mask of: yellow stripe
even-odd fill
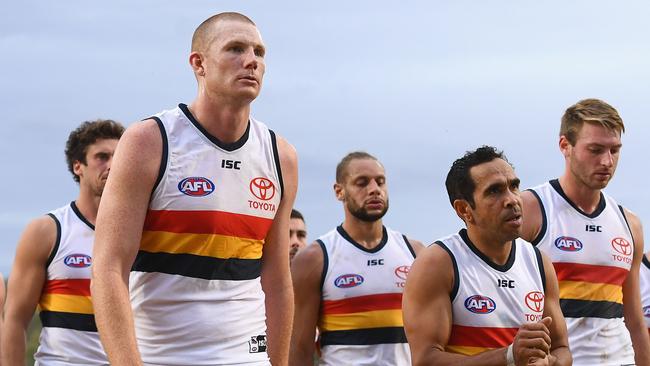
[[[594,301],[605,301],[614,302],[622,304],[623,300],[622,287],[620,286],[609,284],[600,284],[577,281],[559,281],[560,293],[560,299],[570,299]]]
[[[319,326],[322,331],[330,331],[388,327],[399,327],[403,326],[402,310],[383,310],[362,312],[347,314],[324,315],[320,320]]]
[[[51,311],[75,313],[86,314],[94,314],[91,298],[87,296],[56,294],[45,294],[41,296],[39,304],[40,309],[44,311]]]
[[[467,355],[469,356],[478,354],[493,349],[491,348],[480,347],[466,346],[449,346],[449,345],[445,347],[447,352],[450,352],[458,354]]]
[[[184,233],[182,234],[158,231],[144,231],[142,237],[140,249],[149,252],[162,252],[174,254],[190,254],[225,259],[229,258],[248,259],[260,259],[262,256],[263,240],[258,240],[212,234],[200,234]]]

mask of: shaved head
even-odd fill
[[[203,51],[207,45],[209,45],[215,35],[211,30],[212,30],[214,26],[223,21],[238,21],[248,23],[256,27],[256,24],[249,18],[242,14],[234,12],[225,12],[214,15],[207,19],[198,26],[193,35],[192,39],[191,52],[196,52]]]

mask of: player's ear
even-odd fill
[[[560,150],[565,158],[569,158],[571,150],[573,146],[565,135],[561,135],[559,141],[559,146]]]
[[[472,213],[471,206],[467,200],[461,199],[456,199],[453,203],[453,207],[456,212],[458,216],[462,220],[466,223],[472,223],[474,222]]]
[[[205,72],[203,62],[203,58],[201,53],[195,51],[190,54],[189,59],[190,66],[191,66],[196,76],[204,76]]]
[[[343,201],[344,197],[344,189],[342,185],[338,183],[334,183],[333,187],[337,200],[342,201]]]

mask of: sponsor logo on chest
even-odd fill
[[[74,268],[83,268],[90,267],[92,263],[92,259],[91,256],[84,254],[70,254],[64,258],[64,264],[69,267]]]
[[[474,295],[467,298],[464,303],[465,308],[469,311],[476,314],[487,314],[492,312],[496,309],[496,305],[495,301],[490,298],[486,296],[480,295]]]
[[[177,187],[180,192],[188,196],[195,197],[199,197],[206,196],[214,192],[215,187],[214,183],[207,178],[203,177],[186,177],[179,182]]]
[[[583,250],[583,245],[581,241],[575,238],[567,236],[561,236],[556,239],[554,243],[556,248],[563,251],[568,252],[575,252]]]
[[[532,291],[527,293],[524,299],[524,302],[527,308],[534,313],[525,313],[526,321],[531,322],[537,322],[542,319],[542,315],[544,308],[544,294],[539,291]]]
[[[631,264],[632,260],[632,254],[633,250],[632,246],[629,241],[624,238],[620,237],[616,237],[611,240],[611,245],[613,250],[612,257],[615,261],[624,263]]]
[[[338,277],[334,280],[334,285],[339,288],[350,288],[362,285],[364,281],[363,275],[355,274],[345,274]]]
[[[394,273],[397,279],[395,283],[396,287],[401,288],[405,287],[405,282],[408,276],[411,266],[407,265],[403,265],[395,268]]]
[[[256,200],[248,200],[249,207],[258,210],[270,212],[276,212],[276,204],[269,202],[276,194],[276,188],[272,181],[264,177],[256,177],[251,180],[249,184],[249,191]]]

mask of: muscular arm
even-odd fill
[[[471,356],[467,356],[446,352],[445,348],[448,343],[452,327],[452,309],[450,295],[453,285],[453,265],[448,253],[438,245],[433,245],[422,251],[414,262],[408,276],[403,297],[403,311],[404,325],[412,356],[412,365],[454,365],[462,362],[463,365],[502,366],[506,364],[506,348],[495,349]],[[519,366],[532,357],[544,358],[547,353],[539,348],[545,348],[548,329],[541,323],[529,323],[521,326],[514,340],[514,352]]]
[[[532,192],[528,191],[521,192],[521,196],[523,203],[523,222],[521,236],[525,241],[531,242],[535,239],[541,230],[542,222],[542,214],[539,202]]]
[[[568,337],[566,323],[561,310],[559,302],[559,287],[555,271],[551,261],[546,255],[542,253],[543,262],[545,271],[546,286],[543,316],[552,318],[552,322],[549,326],[551,341],[551,352],[550,365],[563,366],[567,366],[572,364],[572,357],[569,350]]]
[[[25,364],[26,331],[33,316],[46,280],[46,264],[57,237],[57,229],[54,220],[48,216],[44,216],[33,221],[26,227],[17,246],[16,254],[11,274],[9,278],[7,302],[5,310],[2,343],[2,365],[21,366]]]
[[[625,323],[631,337],[635,355],[635,363],[638,365],[650,365],[650,339],[643,316],[640,297],[639,271],[643,253],[644,242],[641,222],[637,216],[628,210],[624,211],[631,229],[634,241],[634,249],[632,266],[628,275],[623,285],[623,308]]]
[[[293,366],[301,366],[313,364],[315,333],[320,310],[321,296],[321,279],[323,267],[323,251],[317,243],[312,243],[297,254],[291,265],[291,270],[295,295],[295,310],[289,364]]]
[[[91,291],[97,325],[102,343],[111,363],[117,365],[140,365],[141,361],[136,342],[133,318],[128,291],[128,281],[130,269],[138,250],[144,221],[152,189],[158,174],[162,151],[162,141],[159,129],[153,120],[134,124],[125,132],[117,147],[109,178],[101,200],[97,219]]]
[[[278,138],[278,149],[284,184],[284,193],[273,223],[266,238],[263,251],[261,282],[266,298],[266,307],[268,346],[268,353],[273,365],[287,365],[293,310],[293,293],[289,268],[289,258],[287,254],[289,250],[289,227],[290,213],[295,199],[297,187],[297,159],[295,149],[282,138]]]

